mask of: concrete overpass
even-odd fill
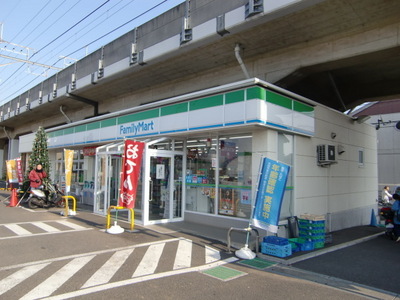
[[[188,0],[182,4],[135,29],[46,80],[0,107],[0,125],[5,129],[0,131],[0,138],[4,143],[16,139],[20,135],[36,131],[39,125],[49,128],[144,104],[251,77],[257,77],[309,98],[339,111],[346,111],[366,101],[392,99],[400,96],[400,0],[238,0]]]

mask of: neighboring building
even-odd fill
[[[360,117],[365,116],[370,118],[364,122],[374,125],[377,131],[378,165],[378,184],[377,199],[381,196],[381,192],[384,186],[389,186],[392,193],[396,191],[397,187],[400,187],[400,104],[400,100],[397,99],[393,100],[387,100],[379,102],[375,102],[367,103],[352,113],[353,116]]]
[[[191,28],[182,27],[182,20],[187,18],[183,4],[119,38],[22,95],[1,110],[1,124],[14,129],[9,137],[8,152],[12,158],[20,155],[26,164],[37,126],[44,126],[48,134],[54,181],[64,182],[64,164],[63,149],[75,150],[72,192],[84,203],[93,205],[94,213],[105,214],[109,206],[117,203],[123,139],[128,138],[146,141],[146,148],[135,214],[137,223],[148,224],[185,220],[225,227],[246,227],[251,215],[261,158],[266,157],[291,165],[291,170],[281,214],[282,225],[280,234],[284,234],[287,217],[308,213],[326,216],[329,231],[370,223],[371,210],[376,208],[377,164],[376,128],[329,107],[270,84],[265,79],[279,79],[294,71],[302,58],[315,59],[310,49],[321,49],[316,42],[301,42],[301,47],[293,46],[301,36],[292,32],[296,26],[286,29],[289,20],[319,14],[320,5],[313,11],[314,1],[275,1],[273,7],[265,5],[265,15],[249,9],[249,1],[189,1],[193,7]],[[277,27],[290,30],[283,44],[262,40],[258,35],[261,29],[275,38]],[[253,47],[244,63],[238,42],[248,37]],[[331,35],[332,25],[320,41],[326,45],[326,37]],[[351,27],[350,32],[359,34],[363,29]],[[269,52],[260,46],[259,41],[272,48]],[[330,6],[330,1],[316,1],[322,5]],[[251,65],[251,79],[246,68],[246,63]],[[322,34],[313,23],[312,30]],[[291,37],[293,45],[284,45]],[[342,38],[347,35],[337,34],[335,38]],[[276,27],[267,26],[270,20]],[[326,51],[319,51],[325,55],[331,57]],[[20,106],[20,99],[27,102]],[[4,133],[12,130],[4,127]],[[363,41],[367,35],[362,31]]]

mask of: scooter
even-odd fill
[[[28,205],[29,208],[34,209],[39,207],[44,208],[48,208],[52,206],[59,207],[64,207],[65,203],[63,198],[64,194],[62,191],[60,191],[57,184],[45,183],[38,188],[31,188],[28,190],[29,196],[25,201]]]

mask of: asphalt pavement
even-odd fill
[[[326,293],[332,298],[346,296],[363,299],[400,299],[400,281],[398,277],[400,262],[399,256],[400,243],[396,243],[384,235],[384,228],[378,226],[359,226],[330,233],[332,241],[323,248],[318,250],[297,252],[288,257],[280,258],[258,253],[257,262],[267,264],[260,267],[250,261],[240,260],[231,262],[239,270],[246,270],[244,266],[255,268],[255,273],[262,282],[270,273],[285,277],[274,278],[283,285],[292,282],[290,278],[305,280],[317,285],[311,285],[320,296]],[[134,240],[136,244],[145,243],[151,240],[156,240],[160,237],[173,232],[178,233],[185,238],[198,239],[202,242],[218,247],[224,253],[223,259],[235,256],[227,251],[228,228],[215,228],[201,224],[185,222],[177,222],[159,225],[152,225],[145,228],[135,227],[145,234],[136,235],[140,238]],[[89,208],[78,203],[78,215],[69,219],[83,226],[80,233],[82,242],[75,245],[74,251],[79,252],[79,248],[84,244],[95,249],[99,248],[96,242],[99,238],[98,233],[92,231],[93,241],[88,240],[87,227],[103,229],[105,218],[92,214]],[[56,212],[51,209],[42,214],[29,214],[29,221],[40,221],[53,220]],[[232,251],[243,246],[244,236],[240,233],[233,233],[232,238]],[[9,208],[13,213],[2,214],[1,224],[13,224],[15,215],[19,208]],[[0,191],[0,201],[3,207],[7,203],[8,191]],[[127,247],[132,244],[132,238],[128,240],[117,239],[120,246]],[[54,259],[61,256],[68,256],[68,250],[58,249]],[[308,291],[300,295],[293,295],[293,299],[309,297]],[[9,259],[24,259],[28,261],[32,258],[15,255]],[[129,228],[129,222],[120,221],[121,226]],[[8,244],[3,240],[3,250],[7,251]],[[72,226],[67,219],[62,226]],[[187,275],[181,282],[186,282],[191,275]],[[327,291],[322,288],[331,286],[332,290]],[[252,280],[248,285],[256,284],[256,280]],[[46,246],[42,246],[38,251],[43,251]],[[12,261],[6,261],[6,265],[12,264]],[[50,243],[47,250],[51,253]],[[214,295],[218,295],[219,291],[214,291]],[[113,245],[105,245],[110,249]],[[282,297],[287,291],[282,291]],[[118,237],[112,237],[115,241]],[[198,299],[202,296],[200,292]]]

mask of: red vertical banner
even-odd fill
[[[134,141],[130,140],[126,140],[124,147],[124,153],[121,174],[120,183],[121,181],[120,188],[119,205],[128,208],[134,208],[135,204],[138,180],[140,175],[142,158],[144,146],[143,142]]]
[[[17,172],[18,181],[21,186],[23,183],[23,174],[22,167],[21,158],[17,158],[16,160]]]

